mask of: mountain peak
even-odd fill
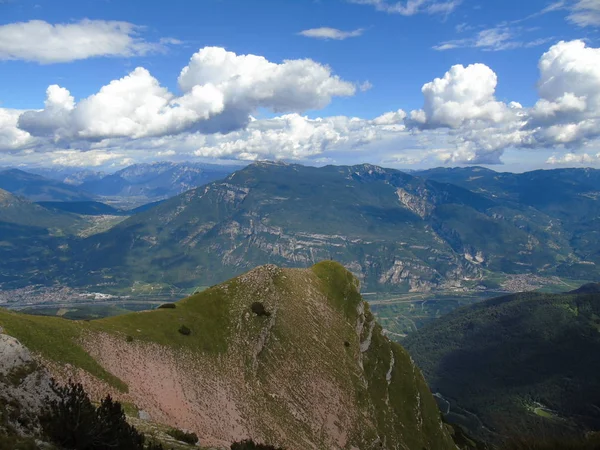
[[[87,391],[101,396],[108,392],[117,400],[127,401],[144,410],[156,421],[197,433],[204,445],[222,447],[247,437],[293,450],[316,448],[426,448],[449,450],[455,448],[448,433],[441,423],[437,406],[421,374],[403,348],[387,339],[357,290],[358,282],[345,268],[335,262],[322,262],[309,269],[283,269],[273,265],[265,265],[176,303],[173,308],[128,314],[92,322],[74,322],[48,317],[32,317],[0,310],[0,324],[9,334],[26,341],[30,350],[55,363],[53,375],[59,380],[73,379],[84,383]],[[32,325],[41,331],[32,338],[28,331]],[[183,324],[188,328],[184,335],[179,331]],[[61,352],[50,351],[55,345],[61,347]],[[72,369],[57,370],[71,363]]]

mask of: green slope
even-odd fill
[[[331,448],[334,444],[343,448],[371,448],[450,449],[455,448],[440,420],[439,411],[421,374],[403,348],[384,337],[357,290],[358,281],[338,263],[322,262],[308,270],[279,269],[274,266],[262,267],[176,303],[176,308],[129,314],[88,322],[81,322],[0,311],[0,326],[32,350],[58,366],[66,364],[81,368],[123,391],[129,390],[128,399],[141,408],[149,408],[161,401],[160,393],[151,388],[154,379],[141,379],[129,362],[132,351],[139,364],[151,363],[157,351],[163,361],[174,359],[177,370],[168,382],[178,384],[181,376],[199,381],[213,380],[214,386],[227,385],[241,417],[240,423],[255,439],[276,443],[292,450],[310,447]],[[207,404],[210,382],[196,394],[195,387],[187,386],[186,401],[197,413],[192,427],[202,436]],[[252,313],[250,304],[261,301],[272,315],[260,318]],[[192,331],[187,336],[176,331],[184,324]],[[111,370],[122,374],[120,380]],[[100,342],[111,342],[104,348]]]
[[[540,428],[549,430],[575,426],[586,426],[595,430],[600,430],[600,378],[600,296],[592,285],[578,293],[556,294],[524,293],[488,300],[478,304],[462,308],[426,325],[414,334],[408,336],[403,342],[425,374],[434,392],[440,392],[450,403],[451,418],[466,425],[481,436],[489,434],[481,424],[498,433],[520,434],[523,430]]]

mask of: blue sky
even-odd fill
[[[372,0],[263,0],[133,1],[97,0],[0,0],[0,104],[6,119],[0,122],[0,165],[61,164],[104,167],[161,159],[284,159],[316,164],[362,162],[401,166],[422,166],[504,163],[507,169],[516,170],[565,164],[600,165],[600,149],[593,131],[600,109],[597,105],[600,75],[584,66],[589,59],[598,58],[600,0],[529,1],[421,0],[400,1]],[[230,73],[221,110],[215,105],[202,117],[188,124],[154,128],[155,123],[144,123],[130,133],[107,124],[103,133],[86,124],[96,119],[79,113],[79,102],[141,66],[174,97],[185,95],[177,79],[194,54],[205,47],[219,47],[238,55],[257,55],[276,65],[286,60],[313,60],[347,85],[331,88],[326,80],[303,101],[294,98],[295,83],[318,83],[308,78],[280,75],[268,82],[286,85],[267,99],[252,94],[265,86],[245,83],[243,100],[234,81],[241,73]],[[420,89],[458,64],[467,67],[478,62],[488,68],[452,74],[457,86],[473,85],[475,101],[435,86],[428,103]],[[53,84],[68,90],[74,104],[60,111],[45,106],[47,88]],[[227,116],[235,111],[237,119],[223,128],[205,127],[199,122]],[[566,46],[557,48],[547,73],[541,74],[537,63],[561,40]],[[360,124],[334,123],[324,130],[319,120],[333,117],[360,118]],[[541,96],[537,86],[544,78],[564,80]],[[110,35],[103,51],[95,48],[93,29]],[[378,117],[401,109],[407,117],[373,123]],[[566,93],[586,104],[584,108],[564,107]],[[494,134],[515,136],[501,145],[483,139]],[[118,34],[134,40],[128,44],[110,42]],[[574,63],[580,70],[578,82],[568,78]],[[107,117],[125,115],[128,111],[112,111],[105,101]],[[281,122],[280,117],[293,114],[310,121],[302,125],[295,116]],[[14,36],[22,26],[30,43]],[[17,118],[25,110],[34,110],[27,121]],[[109,23],[126,22],[116,34]],[[43,52],[55,45],[56,56],[49,57]],[[198,75],[199,85],[209,84],[204,75]],[[498,82],[491,89],[488,80],[495,76]],[[424,110],[416,121],[410,112]],[[509,102],[518,102],[522,109],[516,110]],[[276,136],[264,130],[278,129]],[[90,41],[81,38],[90,31]],[[238,118],[253,116],[252,122]],[[233,70],[247,70],[243,64]],[[588,90],[579,92],[578,83]]]

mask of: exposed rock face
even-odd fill
[[[422,189],[413,194],[409,193],[405,189],[399,188],[396,191],[400,203],[423,219],[430,215],[434,208],[434,204],[428,201],[428,194],[426,190]]]
[[[44,400],[48,397],[52,398],[54,394],[51,388],[51,381],[48,372],[37,363],[28,350],[16,338],[0,333],[0,429],[8,427],[20,434],[25,435],[36,432],[38,428],[37,417],[43,405]]]

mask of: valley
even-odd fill
[[[94,176],[88,183],[139,186],[121,199],[122,206],[153,187],[172,184],[173,177],[200,185],[195,187],[182,181],[177,189],[193,188],[183,194],[133,209],[81,198],[83,176],[55,172],[50,179],[20,171],[5,171],[4,185],[15,192],[4,191],[0,214],[4,245],[0,247],[0,303],[13,309],[30,308],[57,312],[71,303],[112,306],[127,302],[152,306],[162,301],[173,301],[261,264],[275,263],[290,267],[305,267],[327,258],[340,261],[359,278],[363,291],[390,337],[398,339],[456,308],[504,293],[528,291],[561,292],[597,279],[600,259],[593,226],[580,211],[595,211],[596,201],[587,194],[600,189],[600,178],[593,170],[577,170],[505,174],[477,168],[432,170],[410,174],[369,165],[314,168],[280,163],[256,163],[227,176],[228,167],[162,164],[136,166],[111,175]],[[525,197],[533,182],[543,187],[547,199]],[[31,202],[42,197],[54,196],[52,201]],[[226,175],[226,179],[205,183],[213,177]]]

